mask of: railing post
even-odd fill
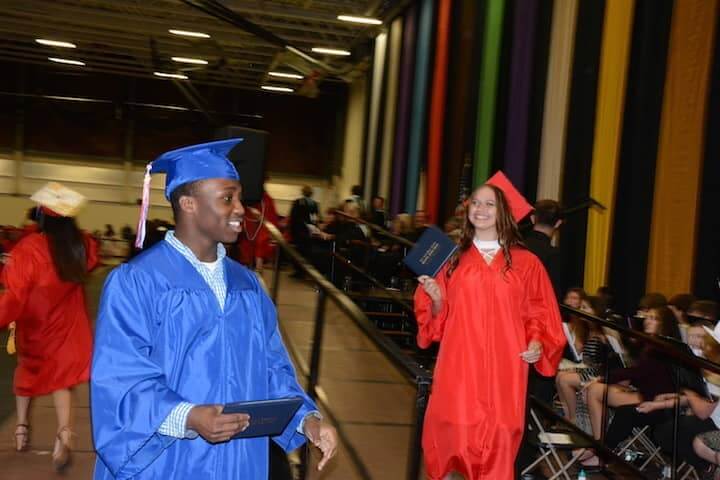
[[[280,266],[281,252],[282,250],[278,244],[276,249],[274,261],[273,272],[274,270],[272,285],[271,293],[271,297],[274,303],[277,304],[277,298],[279,287]]]
[[[408,467],[408,480],[418,480],[420,473],[420,468],[422,448],[422,437],[424,420],[430,389],[430,380],[427,378],[419,378],[417,381],[416,409],[416,415]]]
[[[318,293],[318,298],[315,316],[315,320],[313,340],[310,363],[308,393],[314,400],[316,397],[316,388],[318,381],[320,367],[322,339],[324,330],[325,316],[326,294],[323,288],[319,288]]]
[[[671,479],[676,480],[678,477],[677,466],[678,468],[678,454],[677,449],[680,409],[680,397],[681,393],[680,382],[680,371],[678,367],[674,368],[675,383],[677,390],[677,396],[674,402],[673,415],[673,433],[672,456]]]
[[[334,254],[336,253],[336,249],[337,245],[335,240],[333,240],[332,243],[331,263],[330,268],[330,282],[334,285],[336,285],[335,281],[336,259]]]

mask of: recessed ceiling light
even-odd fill
[[[328,54],[329,55],[348,56],[352,53],[346,50],[329,48],[319,47],[315,47],[310,50],[316,53]]]
[[[270,76],[281,78],[296,79],[300,79],[305,78],[301,75],[292,73],[276,72],[272,71],[267,74]]]
[[[210,35],[205,33],[192,31],[181,30],[173,29],[168,29],[169,33],[176,35],[191,37],[196,38],[210,38]]]
[[[380,25],[383,23],[381,20],[373,18],[356,16],[350,15],[338,15],[337,18],[339,20],[352,23],[356,23],[370,25]]]
[[[206,65],[209,63],[207,60],[194,58],[184,57],[171,57],[172,60],[176,62],[183,63],[202,65]]]
[[[154,72],[154,76],[155,75],[162,78],[168,78],[185,80],[189,78],[185,75],[172,73],[158,72]]]
[[[85,63],[81,61],[62,58],[54,57],[48,57],[49,60],[53,62],[70,65],[81,66],[85,66],[86,64]]]
[[[39,38],[35,40],[36,42],[43,45],[50,46],[66,48],[76,48],[75,44],[69,42],[44,39]]]
[[[294,89],[286,87],[283,87],[273,86],[264,85],[260,87],[264,90],[279,92],[284,92],[289,93],[294,91]]]

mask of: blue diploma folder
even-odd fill
[[[222,413],[226,414],[243,413],[250,415],[250,425],[246,430],[237,434],[232,438],[245,438],[280,435],[285,429],[292,418],[303,403],[303,399],[299,397],[260,401],[238,402],[225,405]]]
[[[411,270],[419,276],[422,275],[435,276],[454,253],[458,247],[456,243],[437,227],[428,226],[403,261]]]

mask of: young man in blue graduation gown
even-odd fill
[[[282,434],[272,439],[288,452],[304,444],[306,437],[323,452],[320,468],[335,454],[337,439],[333,428],[323,423],[314,404],[300,388],[277,327],[275,308],[253,273],[226,256],[222,243],[234,243],[242,226],[241,188],[237,171],[227,159],[227,154],[238,139],[187,147],[167,153],[155,160],[146,176],[141,223],[146,215],[150,173],[167,173],[165,193],[173,208],[177,228],[162,241],[112,272],[106,282],[99,311],[91,378],[92,427],[98,456],[94,479],[227,479],[264,480],[268,478],[268,437],[229,440],[254,421],[245,414],[222,414],[222,406],[226,403],[300,396],[305,401]]]

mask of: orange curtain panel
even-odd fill
[[[672,294],[691,291],[693,284],[693,270],[696,243],[699,185],[701,175],[710,72],[718,10],[718,0],[683,0],[675,2],[672,20],[670,42],[664,94],[659,147],[655,178],[655,184],[647,279],[648,290]]]

